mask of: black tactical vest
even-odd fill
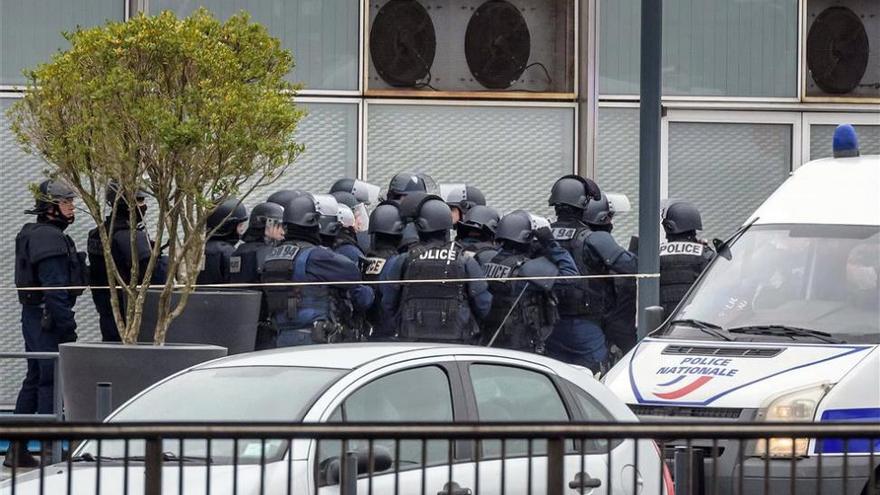
[[[607,282],[601,279],[571,280],[564,284],[557,284],[555,289],[559,304],[559,314],[566,317],[601,318],[606,311],[607,301],[605,295]],[[560,245],[570,253],[581,275],[600,275],[609,273],[603,264],[597,263],[593,260],[585,258],[584,247],[592,231],[585,225],[573,222],[556,222],[552,224],[554,237]],[[608,280],[613,286],[613,280]]]
[[[425,283],[403,284],[400,297],[398,334],[401,340],[459,343],[471,343],[478,330],[475,319],[470,309],[466,283],[461,282],[443,283]],[[468,278],[465,266],[465,259],[454,245],[447,243],[433,243],[414,246],[407,254],[402,271],[401,280],[463,279]],[[466,318],[460,317],[465,312]]]
[[[665,243],[660,246],[660,303],[668,317],[703,271],[712,257],[712,252],[707,245],[697,242],[682,241]]]
[[[243,244],[238,247],[229,258],[228,273],[230,282],[243,284],[260,282],[261,276],[264,260],[274,247],[262,241],[251,241]]]
[[[483,325],[484,344],[488,344],[497,331],[499,333],[492,346],[532,352],[543,352],[545,339],[549,336],[558,320],[558,314],[556,300],[552,293],[534,287],[513,289],[513,281],[498,281],[488,282],[489,291],[493,294],[492,306],[489,315]],[[531,259],[525,255],[508,255],[498,254],[484,266],[487,278],[504,279],[518,276],[521,267]],[[526,283],[516,285],[528,286]]]
[[[198,276],[197,281],[198,284],[221,284],[229,281],[229,264],[230,256],[236,247],[230,242],[222,240],[208,240],[205,246],[205,251],[204,268]]]
[[[58,256],[65,256],[68,267],[70,286],[85,286],[89,284],[88,267],[86,261],[86,253],[77,252],[74,241],[59,228],[48,223],[29,223],[24,225],[16,238],[15,261],[15,283],[17,288],[40,287],[37,271],[37,266],[41,261]],[[44,299],[42,291],[25,291],[19,290],[18,297],[21,304],[34,305],[41,304]],[[67,291],[74,297],[80,296],[84,290],[79,289]]]
[[[307,296],[311,304],[322,302],[327,305],[325,313],[330,314],[330,294],[327,286],[319,285],[312,286],[264,286],[263,289],[268,313],[273,316],[283,314],[290,320],[295,319],[303,305],[304,300]],[[293,282],[295,266],[298,257],[305,255],[309,249],[316,249],[314,245],[303,242],[288,242],[273,248],[267,255],[263,264],[261,279],[262,283],[278,283]]]

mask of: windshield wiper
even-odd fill
[[[717,338],[727,341],[735,341],[735,339],[725,334],[724,330],[721,326],[700,320],[694,319],[677,319],[671,321],[670,324],[678,324],[689,325]]]
[[[72,457],[70,462],[122,462],[125,458],[116,457],[100,456],[96,456],[90,453],[86,452],[81,455]]]
[[[814,338],[828,343],[837,344],[843,344],[847,341],[833,337],[830,333],[815,330],[785,325],[749,325],[728,329],[727,331],[731,333],[747,334],[752,335],[777,335],[791,337],[805,337]]]

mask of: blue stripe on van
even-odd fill
[[[880,452],[880,439],[873,439],[873,450],[868,439],[852,439],[845,443],[843,439],[828,438],[817,442],[816,447],[816,453],[833,454],[841,454],[845,452],[849,454],[866,454],[872,451],[876,453]],[[850,409],[833,409],[824,411],[820,419],[823,422],[880,422],[880,408],[852,408]]]

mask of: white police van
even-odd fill
[[[645,338],[607,374],[604,381],[643,421],[880,421],[880,291],[880,155],[824,159],[803,165],[775,191],[723,248],[681,303],[656,331]],[[764,493],[765,462],[769,469],[770,493],[863,493],[872,469],[880,476],[880,442],[848,441],[846,462],[842,440],[771,439],[767,442],[720,442],[716,467],[710,457],[711,442],[692,444],[706,454],[704,472],[710,476],[717,467],[721,493],[739,493],[740,461],[742,465],[743,493]],[[796,459],[795,492],[791,492],[792,457]],[[822,482],[819,488],[818,463],[822,462]],[[849,475],[844,483],[841,472],[845,466]]]

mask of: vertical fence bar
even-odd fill
[[[260,495],[264,495],[265,491],[266,465],[266,439],[262,437],[261,442],[260,472]],[[355,466],[356,469],[356,463]]]
[[[320,483],[320,470],[319,472],[321,457],[321,440],[315,440],[316,452],[315,457],[316,461],[312,473],[313,479],[314,481],[312,485],[312,494],[317,495],[318,493],[318,487]]]
[[[126,438],[124,441],[123,456],[123,494],[128,495],[129,491],[128,489],[129,479],[129,466],[130,444],[130,440]]]
[[[184,458],[185,452],[184,438],[178,439],[178,495],[185,495],[183,490],[184,486]]]
[[[96,473],[95,494],[100,495],[101,489],[101,476],[102,454],[102,440],[97,440],[97,454],[95,463],[96,469]]]
[[[875,445],[876,439],[872,438],[869,438],[869,461],[868,468],[869,472],[868,477],[868,495],[876,495],[877,484],[875,462]]]
[[[453,446],[454,442],[450,441],[448,445],[448,474],[446,487],[451,487],[451,483],[453,482],[453,459],[454,451]],[[371,487],[370,495],[372,495],[372,485]]]
[[[764,444],[764,466],[763,489],[763,495],[771,495],[769,482],[770,480],[770,455],[769,451],[770,443],[770,437],[763,438]]]
[[[796,495],[796,439],[792,439],[791,449],[790,470],[790,495]]]
[[[506,478],[507,474],[506,470],[507,458],[507,439],[501,439],[501,468],[500,491],[500,495],[506,495]]]
[[[72,482],[73,473],[72,464],[72,455],[68,455],[67,460],[67,477],[66,481],[67,495],[71,495],[73,483]],[[71,451],[72,449],[72,444],[70,440],[68,440],[69,445],[71,445]]]
[[[533,491],[533,465],[532,461],[533,455],[533,439],[528,439],[527,456],[527,495],[532,495]]]
[[[613,485],[612,480],[612,439],[608,438],[606,441],[606,456],[607,460],[606,467],[606,471],[607,493],[613,493],[612,488]]]
[[[358,459],[356,453],[346,451],[342,460],[341,470],[343,474],[343,484],[341,485],[342,491],[341,495],[357,495],[357,485]]]
[[[293,451],[294,447],[292,438],[288,440],[287,474],[287,495],[292,495],[293,489]],[[237,448],[236,451],[237,454]]]
[[[719,454],[718,440],[713,438],[712,449],[712,495],[717,494],[719,491],[718,470]]]
[[[397,495],[399,494],[400,482],[400,468],[401,450],[400,446],[401,442],[399,438],[394,441],[395,446],[394,469],[394,494]]]
[[[39,468],[39,485],[38,489],[39,495],[44,495],[45,491],[45,469],[46,459],[45,455],[46,451],[46,442],[42,440],[39,441],[40,449],[40,460],[38,470]]]
[[[367,481],[368,489],[368,495],[373,495],[373,480],[375,465],[374,441],[371,437],[368,441],[368,477]],[[451,447],[450,449],[450,464],[451,462]]]
[[[822,495],[823,491],[823,486],[824,482],[823,479],[824,475],[823,471],[824,438],[821,444],[823,448],[817,449],[817,475],[818,479],[817,486],[817,495]]]
[[[842,485],[843,489],[842,493],[847,495],[848,485],[848,467],[849,445],[849,438],[843,438],[843,456],[842,479]]]
[[[560,438],[550,438],[547,443],[547,495],[564,495],[564,439]]]
[[[633,467],[634,465],[633,474],[633,493],[639,493],[639,482],[638,482],[640,474],[639,469],[639,439],[637,439],[635,443],[635,448],[633,452]]]
[[[210,495],[211,491],[211,467],[212,449],[213,447],[211,439],[206,439],[206,460],[209,462],[206,462],[206,495]]]
[[[238,491],[238,482],[239,460],[239,439],[233,439],[233,458],[232,487],[232,494],[237,495]]]
[[[60,367],[60,363],[57,355],[53,360],[54,364],[53,371],[53,410],[57,422],[63,422],[63,415],[62,378]],[[61,462],[63,445],[62,441],[54,441],[51,459],[51,464],[57,464]]]
[[[163,462],[162,455],[162,442],[161,438],[155,437],[145,439],[145,495],[162,495],[162,466]]]
[[[673,495],[666,493],[665,488],[665,474],[664,469],[666,464],[665,457],[665,441],[661,441],[657,444],[658,446],[659,455],[660,461],[659,466],[658,481],[658,485],[660,488],[660,493],[667,495]]]
[[[742,439],[738,440],[737,459],[738,474],[737,483],[737,495],[745,495],[743,490],[744,472],[744,443]]]
[[[427,491],[426,492],[427,482],[426,478],[427,458],[427,439],[421,439],[421,450],[420,454],[421,458],[421,469],[420,492],[422,495],[426,495]]]
[[[481,477],[480,460],[481,462],[483,447],[483,440],[475,442],[477,446],[475,450],[475,474],[474,493],[480,494]]]

